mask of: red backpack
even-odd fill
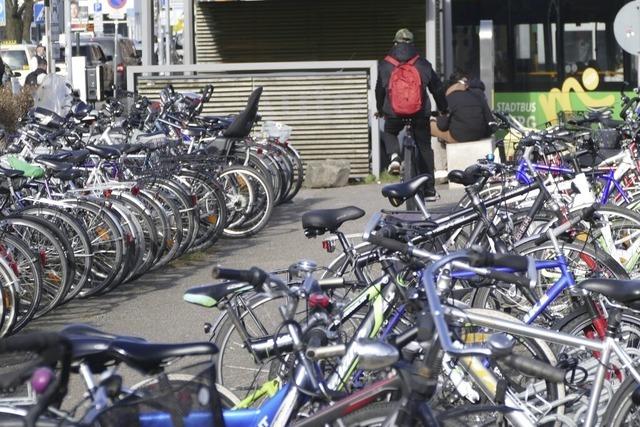
[[[411,116],[419,112],[422,107],[423,88],[419,71],[415,66],[416,61],[420,58],[416,55],[406,62],[401,64],[398,60],[390,56],[386,56],[385,60],[394,66],[390,78],[388,86],[388,95],[393,112],[398,116]]]

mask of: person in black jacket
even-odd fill
[[[424,92],[422,98],[422,108],[412,117],[415,140],[417,145],[416,156],[416,174],[429,174],[432,178],[430,186],[423,195],[426,200],[435,200],[437,196],[434,185],[434,157],[430,137],[430,129],[427,118],[431,112],[431,107],[427,89],[432,93],[438,109],[441,113],[447,112],[447,103],[441,81],[429,61],[420,56],[415,65],[419,72]],[[395,115],[392,109],[388,93],[389,82],[394,66],[386,60],[381,60],[378,65],[378,78],[376,86],[377,116],[385,118],[383,140],[386,151],[390,158],[389,172],[398,174],[400,169],[400,161],[398,135],[404,127],[403,119]],[[413,42],[413,34],[407,29],[401,29],[396,32],[393,45],[388,54],[402,64],[419,54]]]
[[[484,86],[477,85],[471,86],[469,80],[463,72],[456,72],[450,76],[446,93],[449,111],[448,115],[443,115],[431,121],[431,131],[432,135],[449,143],[476,141],[490,137],[492,133],[489,124],[495,119],[488,105],[483,91],[479,88]]]
[[[38,78],[42,75],[47,75],[47,61],[41,57],[37,57],[37,68],[32,72],[28,74],[25,80],[25,86],[29,86],[36,87],[39,85]]]

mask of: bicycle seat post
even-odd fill
[[[423,215],[426,220],[430,219],[431,217],[430,213],[428,211],[424,202],[420,196],[419,194],[415,194],[413,198],[414,198],[414,201]]]

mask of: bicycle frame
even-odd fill
[[[491,399],[495,398],[496,381],[491,371],[484,367],[482,359],[477,356],[490,357],[492,351],[483,347],[458,348],[451,340],[446,320],[490,328],[516,336],[521,336],[576,348],[581,348],[600,353],[600,363],[597,369],[590,396],[584,426],[593,427],[597,421],[597,410],[605,378],[612,354],[616,355],[622,363],[622,368],[627,369],[634,379],[640,383],[640,373],[633,365],[633,361],[616,340],[608,335],[602,340],[592,340],[534,326],[514,322],[467,311],[459,308],[442,305],[434,283],[434,273],[454,261],[466,259],[467,255],[462,251],[442,258],[423,270],[421,279],[442,347],[445,352],[461,357],[469,373]],[[504,415],[515,425],[532,425],[532,418],[518,411]],[[421,256],[420,251],[414,251],[414,255]]]

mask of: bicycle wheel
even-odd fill
[[[136,230],[136,236],[134,236],[134,244],[139,248],[137,264],[131,270],[124,280],[126,282],[133,280],[148,271],[156,257],[158,245],[156,240],[157,234],[154,222],[146,212],[144,207],[134,198],[130,198],[125,195],[129,193],[117,193],[111,195],[110,199],[121,203],[132,217],[133,223]]]
[[[225,386],[240,399],[244,398],[257,387],[269,380],[269,364],[257,364],[248,349],[244,348],[242,336],[227,314],[223,313],[212,332],[212,339],[219,349],[216,362],[217,382]],[[245,329],[250,336],[256,338],[263,338],[274,334],[282,323],[282,319],[277,308],[286,302],[283,298],[268,298],[251,292],[241,296],[241,305],[244,310],[240,315]]]
[[[622,264],[632,277],[640,276],[640,214],[628,209],[611,205],[605,205],[597,209],[597,225],[592,231],[593,239],[617,261]]]
[[[167,222],[168,227],[167,234],[163,235],[165,250],[155,263],[151,270],[157,269],[165,265],[178,256],[179,250],[182,245],[182,241],[184,236],[184,227],[179,205],[171,194],[159,188],[150,188],[143,190],[147,195],[155,200],[160,206],[164,212]]]
[[[640,359],[640,317],[632,312],[623,312],[621,322],[616,331],[616,338],[626,354],[636,361]],[[594,377],[597,369],[600,365],[599,354],[595,352],[579,348],[564,347],[557,345],[553,347],[560,357],[578,362],[577,368],[581,371],[576,370],[578,381]],[[555,324],[554,329],[576,336],[581,336],[591,339],[599,339],[594,320],[584,309],[576,311],[571,317]],[[599,404],[599,415],[602,415],[603,409],[612,404],[612,399],[615,395],[615,391],[621,387],[623,380],[629,375],[623,368],[624,364],[620,361],[614,351],[611,356],[610,363],[611,369],[608,371]]]
[[[154,223],[157,234],[156,239],[158,246],[158,250],[155,258],[153,261],[152,267],[158,262],[167,249],[167,245],[171,231],[169,219],[167,213],[158,200],[156,200],[143,190],[141,190],[136,197],[143,204]]]
[[[73,272],[68,260],[63,246],[52,232],[47,228],[29,218],[5,218],[0,222],[5,226],[9,226],[13,233],[29,245],[31,250],[38,258],[43,271],[43,283],[41,301],[34,317],[38,318],[55,308],[65,297],[69,289]]]
[[[523,291],[514,285],[508,288],[496,287],[485,287],[479,289],[473,293],[472,307],[489,308],[508,313],[520,319],[524,318],[535,303],[540,300],[546,290],[556,282],[561,273],[559,269],[545,269],[538,272],[537,285],[530,294]],[[624,279],[629,277],[623,267],[603,251],[586,244],[559,242],[569,268],[577,283],[590,277],[603,277]],[[565,291],[556,298],[549,306],[544,315],[539,317],[537,322],[550,324],[554,319],[561,318],[569,314],[573,306],[572,298],[569,292]],[[514,252],[523,255],[530,256],[537,260],[551,260],[556,259],[556,254],[552,244],[548,242],[538,245],[530,242],[514,248]]]
[[[125,204],[130,209],[130,213],[134,215],[141,227],[142,235],[144,242],[144,251],[141,264],[133,271],[129,275],[125,280],[130,281],[140,276],[150,269],[158,256],[161,249],[158,240],[158,232],[156,228],[156,222],[151,216],[152,212],[148,209],[146,204],[139,197],[133,196],[129,191],[116,191],[110,197]]]
[[[14,334],[26,326],[30,320],[34,317],[40,303],[43,284],[43,273],[42,268],[36,256],[25,242],[15,236],[8,234],[4,234],[0,239],[0,255],[12,269],[18,279],[15,287],[15,291],[17,299],[16,318],[10,332]]]
[[[130,206],[121,200],[108,198],[104,203],[113,212],[124,231],[124,239],[125,247],[128,248],[128,254],[124,259],[124,267],[121,275],[114,280],[104,291],[107,292],[113,289],[122,283],[128,281],[131,276],[142,264],[144,260],[145,248],[144,233],[141,224],[131,210]]]
[[[83,226],[74,216],[60,208],[49,206],[33,205],[28,206],[13,214],[18,217],[23,214],[31,215],[42,218],[54,225],[64,233],[71,247],[74,257],[74,277],[68,293],[63,302],[67,302],[79,294],[90,278],[92,265],[91,246],[88,236]]]
[[[66,210],[75,216],[85,229],[91,246],[92,266],[90,278],[79,294],[80,297],[87,297],[102,291],[122,274],[124,258],[127,254],[124,242],[124,231],[111,212],[104,206],[83,199],[65,200]]]
[[[614,395],[603,417],[601,425],[609,427],[636,426],[640,426],[640,407],[634,402],[634,398],[639,385],[631,375],[623,383]]]
[[[233,166],[224,169],[219,176],[220,181],[227,200],[227,208],[241,213],[240,217],[226,227],[224,231],[224,237],[238,238],[247,237],[260,231],[266,226],[271,216],[274,200],[271,186],[265,178],[249,168],[238,166]]]
[[[3,257],[0,257],[0,334],[0,338],[9,334],[15,322],[18,313],[17,306],[16,286],[19,280],[8,263],[7,263]]]
[[[171,197],[173,201],[178,207],[178,214],[181,219],[180,224],[182,227],[182,238],[175,256],[176,258],[186,252],[191,245],[197,234],[199,225],[197,218],[197,206],[195,198],[183,184],[169,180],[156,180],[148,184],[148,188],[152,189],[161,190]]]
[[[290,191],[286,195],[283,201],[286,202],[292,200],[297,194],[301,188],[304,180],[304,166],[301,158],[298,152],[294,149],[292,145],[286,143],[282,145],[287,150],[288,156],[293,166],[293,184]]]
[[[189,250],[194,251],[203,250],[213,245],[218,240],[221,235],[227,220],[227,210],[224,198],[224,194],[218,186],[217,182],[210,180],[206,175],[197,173],[190,171],[182,171],[178,177],[184,184],[188,186],[192,194],[194,194],[197,201],[199,217],[199,226],[197,235]]]

